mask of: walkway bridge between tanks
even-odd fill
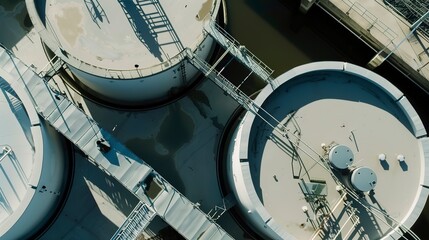
[[[137,197],[144,206],[137,210],[140,214],[131,214],[125,225],[116,234],[126,237],[128,229],[140,230],[145,228],[153,218],[154,212],[179,233],[187,239],[233,239],[230,235],[175,188],[153,169],[105,130],[98,126],[97,122],[83,112],[65,96],[54,89],[29,67],[16,58],[10,51],[0,47],[0,76],[6,80],[12,87],[24,90],[20,97],[24,101],[31,101],[39,115],[45,119],[50,125],[72,142],[96,165],[102,170],[115,178]],[[146,223],[137,223],[144,218]],[[113,237],[121,240],[121,236]]]
[[[189,49],[185,49],[185,53],[188,60],[192,65],[200,71],[208,78],[211,80],[242,106],[245,109],[260,118],[275,130],[279,132],[283,136],[287,134],[288,130],[284,127],[278,127],[281,125],[279,120],[278,120],[267,111],[254,102],[251,98],[240,89],[240,85],[236,86],[220,73],[222,72],[215,70],[215,65],[211,65],[194,53]],[[274,87],[274,83],[270,86]]]
[[[234,59],[238,61],[250,70],[252,70],[248,76],[253,73],[255,74],[268,84],[270,84],[273,89],[277,87],[273,78],[272,77],[273,70],[264,63],[243,45],[242,45],[225,30],[220,26],[215,22],[217,21],[210,19],[204,27],[204,31],[212,37],[217,43],[223,47],[226,51],[222,57],[214,64],[214,68],[227,53],[231,53],[235,57]]]

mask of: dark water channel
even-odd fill
[[[227,28],[230,33],[270,67],[274,70],[275,77],[296,66],[317,61],[345,61],[364,67],[375,54],[373,50],[343,27],[315,5],[305,16],[298,11],[299,0],[227,0],[228,22]],[[407,97],[416,109],[423,121],[426,129],[429,129],[429,109],[425,106],[429,101],[429,96],[409,79],[394,67],[386,62],[373,71],[383,76],[400,89]],[[429,226],[429,204],[427,204],[422,214],[412,229],[421,239],[429,239],[429,234],[425,233],[424,228]],[[243,86],[243,90],[249,93],[257,91],[262,85],[255,79],[250,78]],[[225,74],[239,83],[244,74],[232,66]]]

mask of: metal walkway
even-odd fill
[[[143,231],[149,224],[156,215],[155,211],[151,208],[146,205],[145,203],[139,202],[137,205],[120,228],[119,228],[111,239],[112,240],[125,240],[134,239],[138,238]]]
[[[177,190],[153,169],[97,124],[92,118],[88,116],[63,95],[51,89],[49,85],[29,67],[13,56],[11,52],[0,47],[0,75],[13,86],[25,89],[37,112],[52,126],[61,133],[87,155],[88,159],[108,174],[115,178],[150,208],[167,223],[179,233],[187,239],[233,239],[222,228]],[[138,217],[127,220],[139,221]]]
[[[236,86],[232,83],[219,72],[215,68],[192,52],[190,49],[185,49],[185,53],[188,59],[193,66],[203,73],[207,77],[211,80],[241,105],[241,106],[255,115],[259,117],[273,128],[283,134],[285,134],[286,128],[279,128],[280,122],[269,113],[254,102],[250,97],[240,90],[240,88]]]
[[[274,79],[271,76],[274,71],[270,68],[258,58],[244,46],[242,45],[227,32],[221,27],[213,20],[209,20],[204,27],[204,31],[210,35],[217,42],[225,49],[230,53],[241,63],[258,76],[267,83],[271,85],[274,90],[275,86]]]

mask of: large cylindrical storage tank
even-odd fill
[[[170,100],[182,92],[194,82],[200,74],[185,59],[184,49],[188,48],[205,60],[209,58],[214,46],[213,40],[203,30],[204,24],[211,19],[216,18],[221,4],[220,0],[196,0],[175,1],[161,0],[153,1],[123,0],[115,1],[93,0],[84,1],[76,0],[26,0],[27,8],[31,19],[46,46],[64,61],[73,74],[73,78],[89,92],[97,97],[114,104],[127,105],[151,105]]]
[[[0,126],[0,239],[33,239],[47,229],[59,212],[67,194],[67,188],[69,173],[69,158],[65,141],[58,133],[39,118],[28,95],[25,93],[24,89],[12,88],[7,81],[0,76],[0,115],[2,119]]]
[[[265,87],[255,99],[255,103],[261,107],[257,115],[247,111],[231,135],[226,158],[225,176],[230,190],[237,199],[237,213],[247,226],[264,239],[398,239],[415,223],[425,205],[428,195],[429,143],[425,129],[417,113],[402,92],[382,77],[368,70],[355,65],[341,62],[317,62],[294,68],[275,79],[279,86],[274,89],[270,86]]]

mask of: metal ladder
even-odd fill
[[[179,72],[180,70],[182,84],[184,84],[185,85],[187,80],[187,76],[186,71],[185,61],[182,61],[178,70]]]
[[[39,73],[38,75],[48,81],[54,76],[58,73],[58,72],[63,66],[65,64],[63,60],[61,60],[56,54],[48,63]]]

